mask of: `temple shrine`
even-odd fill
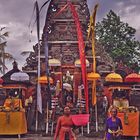
[[[85,99],[79,102],[79,98],[81,98],[81,95],[79,95],[79,89],[83,91],[81,68],[80,58],[79,54],[78,41],[75,22],[73,18],[72,13],[68,6],[63,12],[56,16],[56,15],[61,9],[63,7],[67,4],[67,0],[59,1],[52,0],[49,5],[48,11],[46,16],[46,20],[43,31],[41,45],[41,76],[45,75],[46,71],[45,49],[44,45],[46,39],[48,43],[49,72],[50,76],[53,79],[54,83],[50,85],[52,90],[54,86],[52,85],[56,86],[58,81],[60,82],[62,101],[61,106],[68,104],[65,102],[72,102],[73,109],[80,106],[76,106],[82,103],[81,107],[85,107]],[[92,50],[91,43],[87,39],[87,32],[89,23],[90,15],[89,10],[87,5],[87,1],[83,0],[75,0],[71,2],[74,5],[78,15],[81,26],[83,38],[85,43],[85,49],[86,63],[87,73],[92,71],[92,67],[93,63],[92,58]],[[114,65],[112,60],[100,44],[96,44],[96,51],[97,71],[104,77],[113,70],[113,65]],[[38,46],[37,44],[33,46],[34,52],[30,53],[29,57],[26,60],[26,64],[22,70],[30,75],[30,79],[32,83],[36,84],[37,70],[38,58],[37,60],[38,50]],[[102,97],[98,100],[102,100],[103,91],[103,87],[97,89],[98,96]],[[89,86],[89,99],[91,103],[91,82],[88,82]],[[55,91],[51,90],[51,94],[54,95]],[[69,93],[70,96],[67,96],[67,88]],[[101,81],[97,83],[101,86]],[[68,84],[65,91],[66,82]],[[53,101],[53,99],[51,104],[55,104]],[[91,108],[92,106],[90,103],[89,105]],[[101,109],[97,111],[102,111]]]

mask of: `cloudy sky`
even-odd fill
[[[32,34],[30,34],[30,30],[28,27],[32,13],[35,0],[0,0],[0,28],[5,27],[7,28],[2,32],[7,31],[9,32],[9,36],[7,39],[8,43],[7,44],[6,51],[12,54],[19,64],[19,68],[21,69],[25,62],[25,55],[24,57],[20,55],[22,51],[28,51],[32,50],[33,43],[34,45],[36,41],[37,41],[35,27]],[[140,4],[140,0],[87,0],[90,11],[91,13],[92,11],[94,6],[98,1],[99,5],[99,9],[97,12],[97,17],[96,22],[101,21],[104,16],[112,9],[114,11],[120,16],[122,21],[125,22],[129,23],[129,25],[137,29],[136,36],[137,38],[140,42],[140,8],[139,10]],[[46,10],[45,8],[41,15],[41,26],[45,25],[44,24],[44,18]],[[47,0],[38,0],[39,2],[39,6],[40,6]],[[11,69],[11,62],[7,62],[8,71],[9,70]],[[31,40],[31,42],[28,41]]]

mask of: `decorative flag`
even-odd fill
[[[46,4],[49,4],[47,3],[51,0],[47,0],[41,7],[39,11],[40,13],[42,9]]]
[[[67,4],[63,6],[60,10],[55,16],[56,17],[65,10],[68,6],[68,4]]]
[[[32,14],[28,27],[30,28],[31,26],[33,16],[36,8],[36,4],[34,4],[34,6]],[[39,15],[40,13],[43,8],[50,0],[47,0],[41,7],[39,11]],[[37,18],[36,18],[33,24],[33,27],[37,21]],[[32,29],[31,32],[32,34]]]
[[[89,113],[88,100],[88,91],[87,78],[86,63],[85,52],[84,48],[85,50],[84,39],[83,41],[83,36],[81,28],[81,26],[78,15],[76,11],[74,6],[69,2],[69,4],[71,11],[73,15],[73,17],[75,21],[77,31],[78,39],[79,50],[81,63],[82,75],[83,82],[84,86],[85,95],[86,103],[86,112]]]
[[[88,92],[87,77],[86,65],[85,52],[85,47],[84,43],[83,36],[81,28],[81,26],[78,15],[76,11],[74,6],[73,6],[71,2],[69,2],[63,7],[62,7],[56,16],[58,16],[63,10],[64,12],[64,9],[68,6],[69,6],[72,13],[72,15],[74,19],[76,26],[77,31],[78,43],[79,50],[80,56],[81,65],[82,73],[82,78],[84,86],[85,95],[86,103],[86,112],[89,113],[88,100]]]
[[[36,0],[35,4],[36,10],[36,17],[37,25],[36,23],[37,27],[37,36],[39,42],[40,36],[40,18],[39,11],[38,2]]]
[[[88,40],[91,34],[92,38],[92,47],[93,61],[93,73],[96,73],[96,60],[95,56],[96,58],[95,53],[95,19],[97,11],[98,5],[97,3],[94,8],[93,14],[90,18],[90,23],[88,31]],[[92,87],[92,104],[95,105],[97,101],[96,100],[96,80],[97,79],[93,80]]]

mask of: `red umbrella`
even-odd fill
[[[136,73],[131,73],[133,74],[129,74],[127,77],[126,75],[125,82],[140,82],[140,75]]]

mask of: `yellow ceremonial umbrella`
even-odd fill
[[[122,79],[121,75],[118,74],[114,72],[115,73],[111,73],[106,76],[105,79],[106,82],[123,82],[123,77]]]
[[[51,77],[43,76],[42,76],[38,78],[38,82],[41,84],[47,84],[49,80],[50,84],[54,83],[53,82],[53,79]]]
[[[97,73],[92,72],[87,74],[87,79],[93,81],[93,80],[97,80],[100,79],[100,75]]]

